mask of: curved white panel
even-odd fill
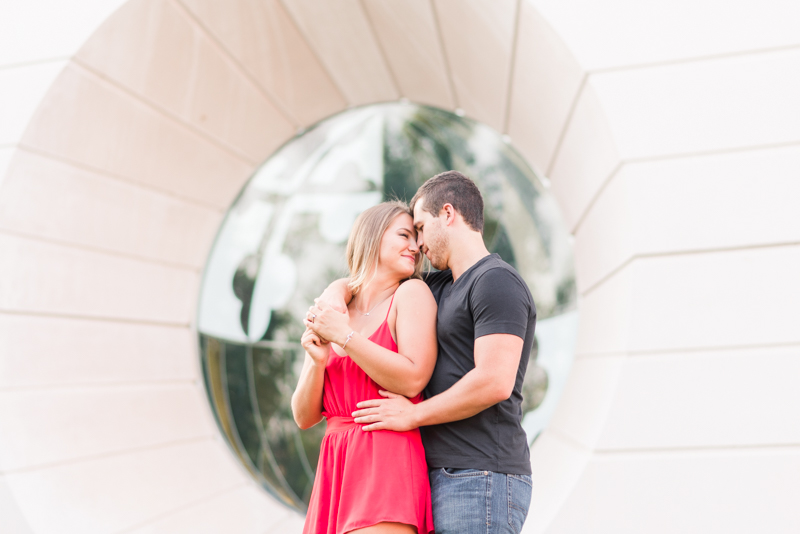
[[[643,2],[632,0],[605,0],[601,2],[590,0],[524,0],[537,8],[550,22],[584,67],[590,70],[669,62],[791,46],[800,44],[796,21],[800,19],[800,5],[792,0],[767,0],[757,3],[745,1],[715,0],[686,0]]]
[[[283,4],[291,14],[293,19],[342,92],[351,106],[398,99],[400,95],[376,40],[375,34],[358,0],[331,0],[323,3],[312,0],[284,0]]]
[[[180,0],[221,44],[295,120],[305,127],[345,108],[345,99],[288,13],[280,0],[266,0],[255,2],[248,0],[227,0],[223,3],[213,0]]]
[[[504,128],[509,79],[518,3],[514,0],[433,0],[449,68],[456,94],[457,105],[470,116],[501,132]]]

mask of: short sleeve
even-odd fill
[[[474,338],[495,334],[511,334],[524,339],[528,326],[533,304],[529,291],[520,277],[515,273],[503,268],[494,268],[483,273],[474,285],[470,299],[474,322]]]

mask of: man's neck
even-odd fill
[[[453,243],[451,240],[450,254],[448,265],[451,271],[455,282],[463,273],[483,258],[490,254],[483,241],[481,234],[477,233],[469,233],[459,242]]]

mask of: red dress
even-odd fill
[[[303,534],[342,534],[382,522],[395,522],[409,524],[416,527],[419,534],[434,533],[429,482],[426,460],[419,429],[405,432],[383,431],[363,431],[351,416],[359,401],[382,398],[378,392],[381,388],[348,356],[341,356],[331,350],[324,377],[323,414],[327,419],[327,429],[321,445],[320,456]],[[387,319],[368,339],[397,353],[397,346],[391,335]],[[411,401],[420,402],[423,396],[419,395]]]

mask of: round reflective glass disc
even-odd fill
[[[197,320],[203,372],[209,400],[224,438],[244,466],[264,488],[289,506],[304,511],[311,492],[325,422],[305,431],[297,429],[289,403],[305,356],[300,343],[306,309],[331,281],[348,275],[343,254],[354,219],[365,209],[387,199],[409,200],[426,179],[444,170],[457,169],[476,181],[485,199],[485,240],[487,247],[517,269],[530,288],[538,311],[536,337],[524,385],[523,425],[531,443],[545,426],[563,386],[572,359],[577,328],[576,295],[571,240],[554,199],[545,184],[501,136],[484,125],[435,108],[398,103],[352,109],[317,124],[283,146],[260,167],[228,211],[209,256],[204,273]]]

